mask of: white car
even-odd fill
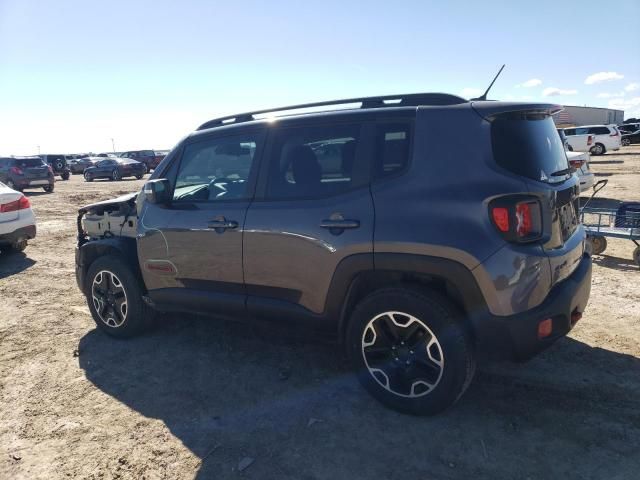
[[[592,187],[595,182],[595,177],[589,168],[590,154],[586,152],[577,152],[567,151],[566,153],[570,166],[576,169],[576,173],[579,179],[580,185],[580,191],[583,192]]]
[[[28,240],[35,238],[36,234],[36,219],[31,207],[29,199],[21,193],[10,188],[0,182],[0,251],[9,248],[15,251],[22,251],[26,248]]]
[[[565,128],[564,132],[570,142],[572,136],[589,134],[594,136],[593,142],[589,152],[594,155],[601,155],[609,151],[615,151],[621,149],[621,135],[616,125],[588,125],[572,128]]]

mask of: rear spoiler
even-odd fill
[[[473,101],[470,106],[483,118],[489,121],[498,115],[521,112],[547,115],[551,116],[563,110],[563,106],[555,104],[535,103],[484,101]]]

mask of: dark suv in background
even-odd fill
[[[67,180],[70,178],[71,172],[69,168],[68,168],[66,155],[60,154],[42,154],[38,156],[47,164],[51,166],[54,175],[59,175],[63,180]]]
[[[236,318],[285,321],[333,333],[343,342],[360,381],[373,396],[393,409],[416,414],[434,414],[455,402],[470,384],[478,357],[485,354],[524,361],[568,333],[582,316],[590,293],[591,260],[584,250],[585,232],[577,217],[579,186],[551,117],[562,108],[557,105],[474,101],[444,94],[412,94],[399,96],[351,99],[234,115],[209,121],[175,147],[154,173],[142,192],[84,207],[79,211],[76,277],[98,327],[116,337],[129,337],[149,327],[156,311],[187,311]],[[300,108],[354,104],[361,106],[347,110],[287,115],[267,120],[255,119],[259,115]]]
[[[21,191],[31,188],[42,188],[47,192],[54,192],[55,179],[51,168],[47,165],[38,157],[0,157],[0,182],[17,191]]]

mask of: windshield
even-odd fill
[[[550,116],[542,115],[532,115],[524,113],[501,115],[492,122],[492,142],[495,160],[498,165],[516,174],[535,180],[550,183],[561,182],[565,180],[569,167],[562,138],[558,134],[554,123]],[[567,171],[566,175],[553,175],[562,171]]]

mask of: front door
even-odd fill
[[[166,220],[158,229],[166,246],[166,253],[159,248],[157,258],[145,258],[142,265],[146,283],[151,290],[155,285],[156,291],[150,291],[150,297],[159,303],[194,310],[227,309],[233,313],[244,308],[244,289],[242,257],[242,239],[247,209],[253,195],[255,171],[263,137],[263,132],[249,132],[239,135],[207,137],[188,142],[184,147],[179,165],[170,181],[173,186],[173,194],[170,206],[162,215]],[[146,211],[142,221],[159,216]],[[155,205],[146,208],[162,208]]]

